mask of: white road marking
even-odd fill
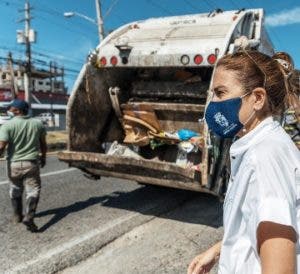
[[[70,168],[66,169],[55,171],[42,174],[41,173],[41,177],[45,177],[55,175],[64,173],[69,172],[71,172],[77,169],[75,168]],[[9,183],[9,181],[7,180],[0,182],[0,185],[4,185]]]
[[[100,228],[96,228],[86,233],[72,239],[71,240],[60,245],[59,246],[49,250],[46,253],[40,254],[35,258],[16,266],[8,272],[13,274],[20,273],[29,269],[30,269],[38,264],[42,265],[44,263],[48,260],[58,255],[63,256],[64,252],[71,250],[81,245],[87,242],[97,236],[103,235],[104,239],[106,237],[107,233],[111,232],[115,227],[117,227],[123,223],[132,219],[137,216],[141,215],[141,213],[129,213],[114,220],[108,223]],[[153,209],[153,206],[149,207]],[[155,218],[154,216],[150,219]]]

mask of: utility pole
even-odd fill
[[[103,19],[102,15],[101,6],[100,0],[95,0],[96,9],[97,17],[98,32],[99,38],[99,40],[100,44],[103,40],[105,35],[104,34],[104,26]]]
[[[64,11],[64,15],[67,19],[68,18],[75,16],[75,15],[80,17],[92,23],[97,25],[98,29],[98,35],[100,44],[103,40],[105,36],[104,29],[104,23],[102,15],[101,5],[101,1],[99,0],[95,0],[96,12],[97,17],[96,20],[90,17],[78,12],[73,11],[65,12]]]
[[[29,1],[26,1],[25,6],[25,35],[26,55],[26,65],[24,77],[25,93],[25,99],[31,106],[31,44],[29,40],[30,23],[31,19],[30,14],[30,6]]]
[[[26,0],[25,5],[25,9],[19,11],[24,11],[25,13],[25,18],[18,21],[19,22],[25,22],[25,29],[23,30],[18,30],[17,33],[17,42],[21,44],[25,44],[26,50],[26,60],[24,76],[24,85],[25,95],[25,99],[31,106],[32,97],[31,93],[32,91],[31,78],[32,72],[31,51],[31,43],[36,41],[35,40],[35,32],[30,27],[31,20],[32,18],[30,13],[32,8],[30,5],[29,0]]]
[[[11,89],[12,97],[13,99],[17,98],[18,90],[17,84],[14,78],[14,71],[13,64],[12,53],[10,52],[8,53],[7,62],[8,67],[11,77]]]

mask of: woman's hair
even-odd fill
[[[299,105],[299,99],[300,91],[299,80],[300,72],[294,69],[294,64],[292,58],[287,53],[279,52],[272,57],[254,50],[248,51],[243,50],[235,53],[226,55],[219,60],[216,67],[222,67],[228,70],[231,70],[236,72],[239,79],[244,88],[245,93],[250,92],[257,87],[261,87],[265,88],[267,95],[268,111],[274,114],[279,114],[287,108],[291,106],[295,108],[298,103]]]

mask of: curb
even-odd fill
[[[48,143],[47,145],[49,153],[50,152],[60,150],[65,150],[67,146],[66,142],[58,142],[56,143]]]
[[[86,259],[108,244],[137,227],[150,221],[160,215],[175,209],[187,201],[190,201],[190,196],[187,194],[178,193],[177,197],[167,201],[164,197],[154,206],[142,210],[142,213],[131,213],[117,219],[103,227],[95,229],[80,237],[72,241],[67,242],[61,246],[53,249],[44,254],[41,254],[36,258],[19,265],[12,269],[8,270],[4,273],[11,274],[32,274],[36,273],[51,274],[72,266]]]

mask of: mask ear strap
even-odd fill
[[[242,131],[244,132],[248,131],[247,130],[245,127],[251,119],[255,113],[255,110],[253,110],[253,111],[250,115],[246,121],[243,125],[243,127]],[[251,92],[248,92],[240,97],[241,98],[243,98],[252,93],[254,91],[249,91]]]
[[[251,119],[255,113],[255,110],[253,110],[253,111],[246,121],[243,125],[243,127],[242,131],[244,132],[248,131],[247,130],[245,127]]]
[[[251,91],[249,92],[248,92],[244,94],[241,96],[239,97],[242,98],[243,98],[252,93],[252,91]]]

